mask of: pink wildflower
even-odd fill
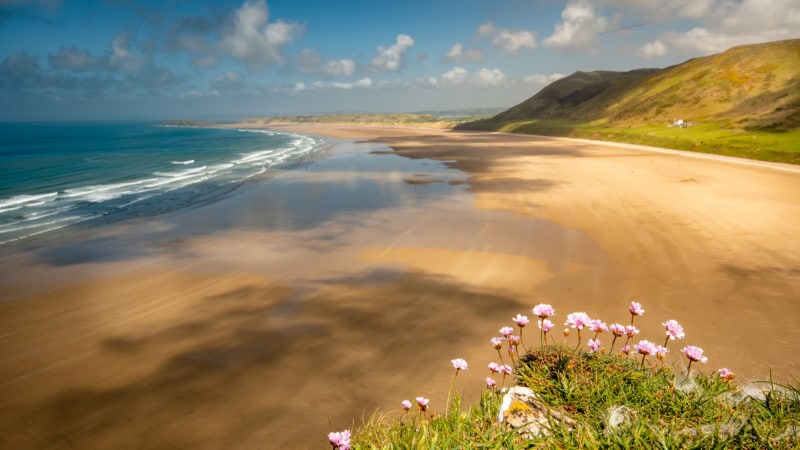
[[[532,310],[533,314],[542,319],[548,318],[549,317],[555,315],[555,310],[551,305],[547,304],[537,304]]]
[[[622,349],[622,353],[626,354],[624,355],[629,355],[631,350],[631,349],[629,345],[625,345]]]
[[[508,337],[508,342],[510,346],[517,346],[520,344],[521,340],[520,336],[512,335]]]
[[[453,366],[457,371],[461,370],[462,371],[467,371],[468,369],[468,364],[464,359],[458,358],[456,359],[451,360],[451,362]]]
[[[401,403],[403,409],[407,411],[409,411],[412,407],[412,403],[408,400],[403,400]]]
[[[497,337],[493,337],[490,342],[491,342],[492,347],[498,350],[502,348],[502,338]]]
[[[497,384],[493,377],[489,376],[485,378],[487,379],[486,380],[487,388],[492,388],[496,387],[496,383]]]
[[[636,345],[636,349],[639,354],[648,355],[656,355],[657,345],[647,340],[642,340]]]
[[[521,328],[522,328],[529,323],[529,320],[527,316],[519,314],[517,314],[512,320]]]
[[[553,323],[548,319],[543,319],[539,325],[543,332],[548,332],[553,327]]]
[[[422,397],[416,397],[416,401],[420,410],[420,411],[425,412],[427,409],[430,400],[426,398]]]
[[[491,373],[499,373],[501,370],[501,366],[498,364],[494,362],[492,362],[488,364],[488,367]]]
[[[732,381],[735,377],[734,373],[732,371],[727,368],[719,368],[718,371],[719,377],[724,381]]]
[[[685,354],[690,361],[695,362],[699,361],[703,363],[706,363],[708,359],[707,357],[703,356],[703,349],[699,347],[693,346],[685,346],[681,351]]]
[[[691,373],[691,366],[693,362],[699,361],[703,363],[707,363],[707,357],[703,356],[703,349],[699,347],[693,346],[685,346],[681,351],[686,355],[689,360],[689,363],[687,367],[687,377],[689,377]]]
[[[631,302],[631,304],[629,308],[630,313],[634,316],[639,316],[643,315],[645,311],[642,307],[640,303],[636,302]]]
[[[515,330],[511,327],[505,326],[507,327],[502,327],[498,332],[506,338],[508,338],[514,331]]]
[[[599,348],[601,344],[599,339],[590,339],[588,343],[588,345],[590,349],[590,353],[592,353],[596,352]]]
[[[663,360],[667,352],[669,352],[669,351],[666,347],[662,346],[657,346],[655,356],[656,354],[657,359],[662,360]]]
[[[511,375],[513,372],[513,370],[511,366],[507,365],[503,365],[500,367],[501,371],[507,375]]]
[[[669,340],[681,339],[685,337],[685,334],[681,325],[675,320],[669,320],[661,324],[666,328],[666,335]]]
[[[633,337],[635,335],[640,333],[640,329],[639,331],[635,326],[631,325],[630,325],[625,326],[627,336],[629,337]]]
[[[591,318],[584,312],[575,312],[568,315],[566,320],[565,325],[569,325],[573,328],[580,330],[587,326],[591,322]]]
[[[590,321],[589,326],[591,330],[596,332],[597,333],[603,332],[608,330],[608,327],[606,323],[601,320],[597,319],[595,319]]]
[[[351,447],[350,441],[351,437],[350,430],[344,430],[340,432],[332,432],[328,434],[329,441],[334,449],[343,450],[349,450]]]
[[[623,324],[615,323],[610,326],[611,333],[612,332],[615,336],[619,337],[623,336],[627,334],[626,328]]]

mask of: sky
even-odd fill
[[[664,67],[739,45],[800,37],[800,1],[796,0],[371,0],[234,0],[228,1],[150,0],[0,0],[0,120],[116,120],[185,118],[222,120],[277,115],[361,112],[411,112],[513,106],[534,94],[549,83],[579,70],[627,70],[646,67]]]

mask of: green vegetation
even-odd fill
[[[526,101],[491,118],[457,125],[457,129],[497,131],[608,140],[772,161],[800,164],[800,39],[796,39],[733,48],[720,54],[690,60],[678,65],[662,69],[643,69],[627,72],[579,72],[551,84]],[[675,118],[698,124],[687,128],[668,128]]]
[[[518,327],[503,326],[490,342],[500,361],[489,363],[485,390],[476,403],[465,407],[458,396],[449,401],[460,372],[468,370],[468,362],[458,357],[451,361],[455,373],[441,414],[432,414],[428,398],[416,397],[416,409],[409,399],[402,401],[402,415],[374,415],[358,429],[329,433],[328,438],[334,450],[357,448],[477,448],[495,449],[518,448],[761,448],[790,449],[800,446],[800,388],[772,383],[752,383],[741,388],[734,383],[735,374],[727,368],[712,369],[712,376],[692,369],[709,362],[702,348],[690,344],[677,351],[677,342],[687,337],[683,328],[674,318],[663,322],[656,343],[642,338],[634,345],[633,339],[641,332],[634,324],[636,318],[646,313],[641,304],[634,301],[629,305],[630,322],[608,324],[583,312],[567,314],[562,343],[556,343],[555,326],[549,318],[557,314],[550,304],[538,304],[532,310],[539,329],[536,347],[525,350],[523,333],[531,319],[519,313],[512,319]],[[666,363],[670,350],[688,365],[679,369]],[[506,389],[507,376],[515,377],[516,385]]]
[[[585,352],[562,346],[550,345],[521,357],[515,369],[518,384],[531,387],[543,403],[564,412],[578,421],[574,429],[551,421],[548,435],[526,438],[496,421],[502,393],[488,388],[477,403],[464,409],[456,397],[446,414],[429,417],[410,411],[398,419],[385,415],[374,416],[355,432],[352,440],[353,448],[690,448],[796,448],[800,443],[800,389],[767,383],[760,389],[741,390],[729,380],[716,375],[711,376],[699,375],[687,380],[659,362],[642,365],[638,358]]]
[[[685,128],[663,125],[644,125],[624,127],[603,126],[564,120],[528,120],[507,123],[486,121],[476,122],[458,128],[465,128],[479,130],[579,138],[628,143],[740,157],[758,160],[796,164],[800,164],[800,129],[785,131],[747,130],[738,128],[727,128],[720,123],[706,122]]]

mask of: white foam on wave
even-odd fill
[[[17,195],[5,200],[0,200],[0,212],[15,210],[32,204],[36,204],[40,205],[56,198],[59,192],[52,192],[52,193],[28,195],[29,194]]]
[[[276,166],[292,161],[301,162],[322,149],[324,141],[300,135],[280,133],[264,130],[242,129],[238,131],[276,135],[281,134],[287,136],[283,146],[241,153],[229,161],[211,165],[192,166],[196,160],[171,161],[172,166],[186,166],[178,170],[155,171],[147,178],[131,181],[83,186],[45,194],[19,195],[0,200],[0,221],[5,222],[0,224],[0,246],[62,228],[122,209],[149,199],[157,199],[159,195],[208,180],[214,180],[216,186],[239,182],[264,173]],[[124,197],[121,201],[111,203],[107,206],[103,204]]]

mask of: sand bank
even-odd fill
[[[660,321],[675,317],[686,327],[687,343],[705,347],[710,360],[704,371],[727,365],[744,377],[765,377],[771,367],[779,380],[800,374],[794,355],[799,342],[797,293],[800,285],[799,173],[554,139],[433,130],[291,125],[296,132],[388,143],[390,147],[339,142],[327,158],[303,169],[289,171],[233,198],[183,213],[110,228],[96,234],[0,257],[0,331],[0,448],[306,448],[325,445],[325,433],[351,426],[376,408],[399,415],[399,401],[423,394],[440,408],[453,373],[448,360],[461,356],[472,364],[457,385],[469,399],[479,395],[487,363],[497,359],[487,340],[514,315],[541,301],[554,304],[562,320],[568,312],[581,309],[608,321],[625,320],[626,305],[633,297],[644,304],[643,337],[657,339]]]

